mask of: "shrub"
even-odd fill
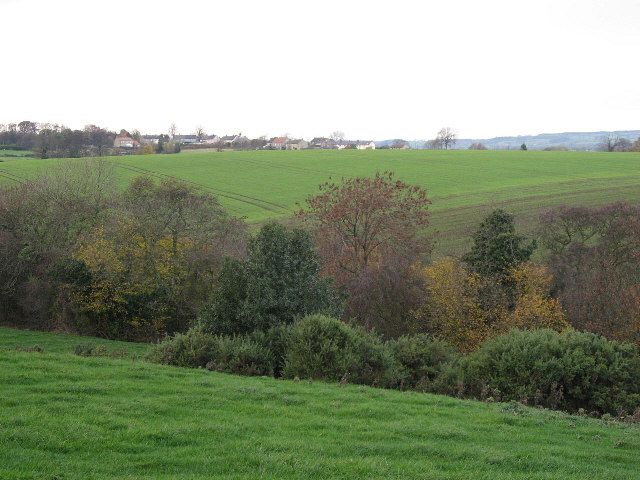
[[[296,377],[332,381],[339,381],[377,386],[386,386],[390,384],[394,368],[393,359],[389,351],[377,336],[360,328],[350,326],[334,318],[318,315],[310,315],[294,323],[291,329],[284,369],[284,376],[290,378]]]
[[[273,375],[273,358],[271,353],[267,347],[245,336],[218,336],[216,339],[216,347],[215,352],[211,360],[206,364],[206,368],[213,371],[231,373],[243,375]]]
[[[196,327],[189,330],[183,334],[177,334],[172,337],[168,337],[154,348],[148,355],[148,359],[157,363],[186,367],[205,367],[209,361],[214,358],[217,346],[217,337],[211,334],[206,333],[200,328]]]
[[[453,347],[442,341],[432,339],[429,335],[422,334],[407,336],[403,336],[396,340],[388,342],[389,347],[397,363],[397,369],[396,386],[401,389],[415,389],[423,391],[438,391],[443,387],[437,384],[443,380],[441,376],[445,370],[449,373],[447,365],[456,359],[457,355]]]
[[[487,392],[501,400],[516,400],[537,405],[571,411],[582,409],[603,413],[618,414],[623,411],[632,412],[640,405],[640,357],[636,346],[610,341],[594,334],[574,331],[559,333],[549,330],[522,331],[513,330],[507,334],[489,340],[463,361],[465,389],[469,395],[486,396]]]
[[[205,367],[210,370],[245,375],[273,375],[273,357],[267,343],[262,343],[246,336],[226,336],[209,334],[198,327],[194,327],[184,334],[177,334],[172,337],[168,337],[154,348],[147,358],[152,361],[175,366],[198,368]]]
[[[273,326],[265,331],[257,330],[248,335],[248,337],[266,348],[271,354],[273,371],[273,375],[277,377],[282,376],[290,336],[291,326],[286,324],[281,323]]]

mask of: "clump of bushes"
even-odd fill
[[[273,359],[271,351],[264,345],[245,336],[214,336],[215,348],[213,358],[206,365],[207,370],[253,376],[269,375],[273,375]]]
[[[459,356],[450,344],[433,338],[425,334],[406,335],[387,343],[397,364],[397,370],[394,387],[401,389],[409,389],[423,391],[449,392],[457,380],[451,378],[452,371],[457,362]]]
[[[273,375],[274,369],[274,358],[272,352],[267,345],[247,336],[235,335],[231,336],[215,335],[205,332],[202,328],[192,328],[186,333],[168,337],[154,348],[148,356],[149,360],[159,363],[184,367],[199,368],[206,368],[213,371],[232,373],[244,375]]]
[[[573,331],[557,332],[550,330],[521,331],[513,330],[507,334],[490,339],[463,360],[463,374],[466,394],[475,397],[487,396],[487,392],[498,400],[515,400],[525,403],[574,412],[583,409],[590,412],[617,414],[633,411],[640,406],[640,357],[635,346],[607,340],[595,334]]]
[[[210,360],[214,357],[216,345],[216,336],[205,332],[202,328],[195,327],[182,334],[179,333],[172,337],[168,337],[163,341],[152,349],[148,355],[148,359],[154,362],[158,363],[191,368],[205,367]]]
[[[283,373],[286,378],[305,378],[330,381],[339,381],[377,386],[388,386],[392,381],[394,369],[394,362],[389,350],[379,337],[358,327],[352,327],[337,319],[321,315],[310,315],[292,325]]]
[[[608,340],[598,335],[570,330],[561,333],[551,330],[513,330],[506,334],[486,340],[478,350],[463,356],[450,345],[425,334],[406,336],[385,342],[376,334],[327,316],[315,314],[304,317],[291,325],[279,324],[267,330],[241,335],[215,335],[198,328],[168,338],[154,349],[150,357],[154,361],[178,366],[205,367],[210,370],[246,375],[269,375],[277,377],[309,379],[429,392],[500,401],[517,401],[522,403],[573,412],[583,411],[614,415],[631,415],[640,408],[640,356],[635,346]]]

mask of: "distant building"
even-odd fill
[[[198,143],[198,137],[195,135],[175,135],[174,140],[183,144],[193,144]]]
[[[371,141],[357,141],[356,144],[356,148],[359,150],[372,150],[376,148],[375,142]]]
[[[131,136],[127,131],[123,129],[114,139],[114,147],[119,148],[136,148],[140,146],[140,143]]]
[[[224,136],[219,138],[219,142],[215,142],[221,144],[225,148],[240,148],[244,147],[249,143],[249,139],[241,134],[236,135],[232,135]]]
[[[287,143],[289,139],[286,137],[272,137],[267,144],[267,148],[278,150],[286,149],[285,148]]]
[[[291,139],[293,140],[288,140],[285,145],[285,149],[288,150],[298,150],[307,149],[309,146],[309,142],[306,141],[302,139]]]
[[[309,148],[318,149],[332,149],[336,148],[336,142],[330,138],[322,137],[314,137],[309,144]]]

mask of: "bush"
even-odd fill
[[[387,386],[392,382],[394,363],[390,352],[377,336],[360,328],[350,326],[334,318],[318,315],[310,315],[294,323],[291,329],[284,369],[284,376],[290,378],[295,377],[330,381],[339,381],[376,386]]]
[[[489,340],[463,361],[464,378],[466,393],[479,397],[490,395],[500,400],[515,400],[551,408],[575,412],[580,409],[602,413],[618,414],[622,412],[633,412],[640,404],[640,357],[635,346],[607,340],[594,334],[572,331],[560,333],[550,330],[523,331],[513,330],[507,334]]]
[[[258,375],[273,375],[273,360],[272,355],[267,347],[245,336],[218,336],[216,339],[216,348],[213,358],[206,364],[206,368],[213,371],[230,373],[253,376]]]
[[[291,327],[282,323],[273,326],[265,331],[257,330],[248,335],[248,337],[266,348],[271,354],[273,370],[273,375],[277,377],[281,377],[283,373],[290,335]]]
[[[147,358],[154,362],[176,366],[198,368],[205,367],[210,370],[245,375],[273,375],[273,356],[267,345],[246,336],[232,336],[212,335],[197,327],[183,334],[177,334],[172,337],[168,337],[161,343],[155,347]]]
[[[453,347],[442,341],[432,339],[429,335],[423,334],[408,336],[403,336],[396,340],[388,342],[389,347],[397,363],[397,376],[395,380],[395,387],[402,389],[414,389],[422,391],[434,391],[449,390],[441,383],[444,379],[443,373],[451,374],[447,365],[457,359],[457,355]],[[445,383],[449,381],[448,377]]]
[[[168,337],[154,348],[148,355],[148,359],[157,363],[186,367],[204,367],[214,358],[217,347],[217,337],[211,334],[206,333],[200,328],[196,327],[189,330],[183,334],[177,334],[172,337]]]

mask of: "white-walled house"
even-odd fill
[[[355,147],[359,150],[373,150],[377,147],[373,141],[366,142],[368,141],[358,141]]]

